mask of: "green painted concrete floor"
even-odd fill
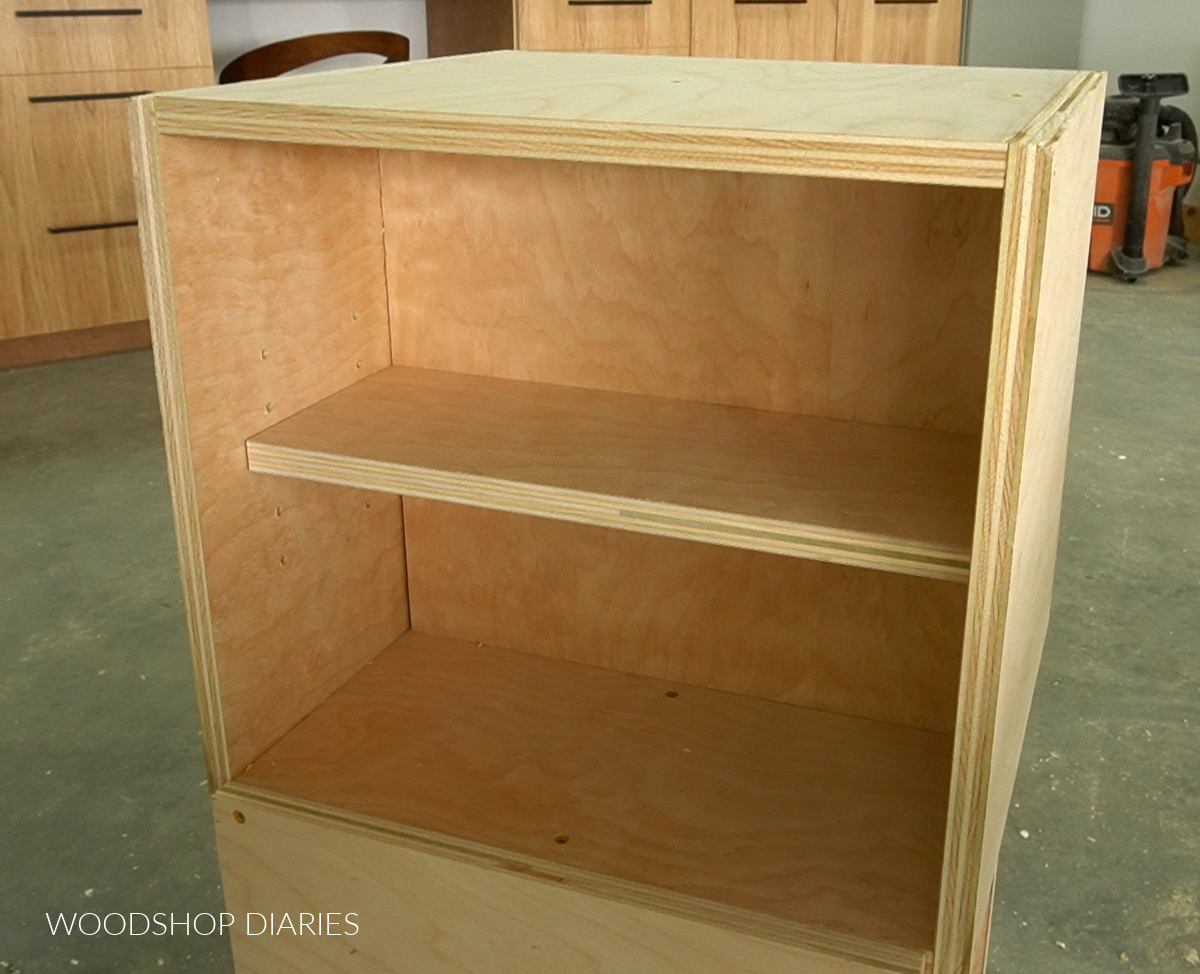
[[[0,973],[231,971],[228,946],[214,936],[51,936],[46,913],[214,913],[222,908],[202,764],[151,359],[137,352],[0,373]],[[991,974],[1200,971],[1200,266],[1167,269],[1134,287],[1097,277],[1089,282],[1052,621],[1001,862],[990,963]]]

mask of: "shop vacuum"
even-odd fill
[[[1183,202],[1196,173],[1197,135],[1194,121],[1180,108],[1160,104],[1164,98],[1182,95],[1190,91],[1186,74],[1129,74],[1119,76],[1119,94],[1106,99],[1093,217],[1089,269],[1108,273],[1132,283],[1150,270],[1188,259],[1188,250],[1183,228]]]

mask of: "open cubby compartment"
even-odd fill
[[[220,713],[211,730],[227,786],[345,815],[593,890],[643,888],[667,908],[760,918],[769,937],[829,936],[918,959],[934,947],[1002,202],[995,190],[425,153],[177,139],[162,154],[163,199],[177,217],[169,240],[198,504]]]

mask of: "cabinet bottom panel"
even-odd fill
[[[237,974],[277,974],[300,971],[425,974],[787,974],[869,974],[876,971],[917,972],[923,969],[925,954],[881,948],[877,961],[856,960],[830,952],[770,940],[735,927],[710,924],[672,911],[575,890],[511,865],[465,861],[377,831],[234,793],[215,795],[216,829]]]

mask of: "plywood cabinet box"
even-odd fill
[[[1103,87],[1100,74],[502,52],[146,97],[137,101],[135,146],[157,363],[225,891],[231,913],[356,914],[356,936],[233,936],[239,971],[965,972],[982,970],[997,853],[1048,614]]]

